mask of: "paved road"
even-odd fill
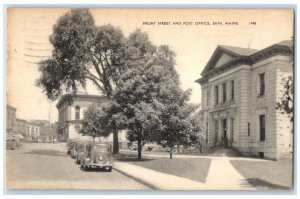
[[[7,172],[6,178],[7,182],[7,188],[12,189],[78,189],[101,190],[149,190],[149,188],[142,184],[114,170],[110,172],[95,170],[85,172],[81,170],[79,165],[75,164],[75,160],[69,157],[66,153],[66,148],[65,143],[46,144],[42,143],[26,143],[18,150],[7,150],[6,156],[7,162],[6,166]]]

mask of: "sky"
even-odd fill
[[[195,82],[196,79],[200,78],[200,74],[214,51],[218,45],[228,45],[256,49],[262,49],[280,41],[290,39],[293,35],[293,14],[291,10],[278,9],[274,10],[268,9],[164,9],[90,9],[97,26],[110,24],[120,28],[126,37],[138,28],[148,33],[150,41],[157,45],[168,44],[176,54],[176,69],[180,76],[182,89],[192,88],[191,103],[201,103],[201,86]],[[17,108],[17,117],[23,119],[49,119],[53,122],[58,120],[58,113],[55,106],[57,101],[52,102],[47,99],[41,88],[35,87],[35,81],[39,77],[38,62],[43,59],[47,59],[51,55],[52,47],[48,39],[52,32],[52,28],[58,18],[70,9],[48,8],[14,8],[8,10],[7,25],[7,49],[6,82],[7,104]],[[88,94],[99,94],[99,91],[90,83],[87,88]],[[235,22],[239,25],[225,25],[225,22]],[[213,25],[215,21],[217,25]]]

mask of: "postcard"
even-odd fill
[[[155,190],[253,190],[293,190],[294,124],[293,112],[294,108],[294,10],[286,8],[273,9],[161,8],[12,8],[7,9],[6,50],[6,188],[10,190]]]

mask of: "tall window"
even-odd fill
[[[215,104],[218,104],[219,100],[219,91],[218,86],[215,86]]]
[[[265,115],[260,115],[259,118],[260,132],[260,141],[265,141]]]
[[[250,123],[248,123],[248,136],[250,136]]]
[[[234,80],[232,80],[231,83],[231,98],[233,101],[235,93],[234,92]]]
[[[226,87],[226,83],[224,83],[222,84],[223,92],[223,102],[226,102],[226,94],[227,96]]]
[[[260,86],[259,95],[262,96],[265,94],[265,73],[261,73],[263,74],[259,74],[260,84]]]
[[[80,119],[80,107],[78,106],[76,106],[75,111],[75,119],[78,120]]]
[[[207,90],[206,95],[206,106],[208,106],[209,102],[209,90]]]

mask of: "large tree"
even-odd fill
[[[164,147],[168,147],[170,154],[170,159],[174,158],[173,157],[173,150],[177,145],[178,148],[182,146],[187,147],[192,145],[192,139],[195,144],[193,136],[201,132],[198,127],[194,122],[195,122],[194,116],[198,106],[193,104],[189,103],[189,97],[191,93],[191,90],[183,91],[179,86],[177,82],[171,79],[168,83],[161,86],[159,94],[157,98],[160,104],[158,111],[159,115],[160,122],[160,126],[159,131],[156,142]]]
[[[98,27],[95,25],[93,17],[88,9],[73,9],[61,17],[54,26],[52,35],[50,37],[50,41],[53,46],[53,50],[52,55],[49,59],[41,61],[39,69],[41,73],[40,77],[37,81],[37,85],[43,88],[44,91],[49,99],[55,100],[65,91],[75,96],[79,87],[85,88],[87,80],[92,81],[100,91],[110,99],[113,91],[117,84],[118,75],[122,73],[125,57],[125,46],[123,34],[121,30],[110,25],[106,25]],[[114,129],[114,153],[118,153],[118,131]]]
[[[137,141],[138,145],[138,159],[142,159],[142,147],[147,142],[153,142],[157,140],[156,137],[160,127],[160,120],[158,116],[160,102],[157,100],[163,84],[168,84],[170,80],[177,82],[179,79],[173,67],[174,57],[174,53],[166,46],[161,46],[157,48],[150,42],[146,33],[137,30],[131,34],[126,42],[128,47],[126,51],[126,56],[125,65],[127,68],[120,76],[118,86],[113,93],[114,109],[117,110],[118,114],[122,114],[126,120],[124,127],[127,129],[127,138],[131,141]]]

